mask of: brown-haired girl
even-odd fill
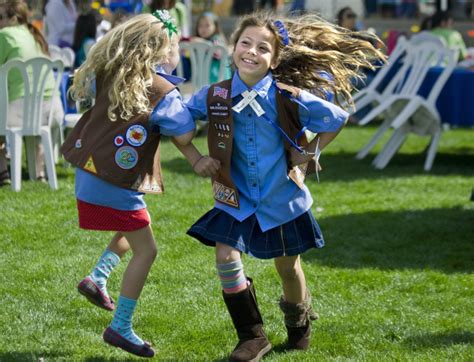
[[[350,99],[351,79],[358,76],[359,68],[372,66],[370,62],[384,56],[368,42],[356,37],[350,32],[310,15],[298,18],[277,20],[266,14],[253,14],[243,18],[233,36],[233,64],[236,69],[232,79],[205,87],[196,93],[187,103],[194,119],[209,119],[208,143],[211,156],[221,161],[221,169],[212,180],[215,206],[194,224],[187,233],[207,245],[216,247],[216,264],[223,291],[223,297],[240,340],[230,357],[234,361],[256,361],[272,348],[263,330],[263,321],[258,308],[252,280],[245,276],[241,259],[242,252],[263,259],[273,258],[283,285],[283,295],[280,301],[288,334],[288,348],[305,349],[309,346],[311,328],[309,323],[315,318],[299,255],[310,249],[323,247],[324,241],[321,231],[311,211],[313,201],[304,181],[308,160],[317,160],[318,153],[332,141],[345,124],[348,113],[323,98]],[[318,134],[309,144],[304,135],[305,129]]]

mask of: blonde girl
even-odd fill
[[[235,68],[233,79],[202,88],[186,103],[195,119],[209,119],[208,139],[210,156],[221,161],[221,169],[213,179],[214,208],[203,216],[187,232],[207,246],[215,246],[217,269],[223,291],[224,300],[240,340],[229,358],[233,361],[257,361],[272,348],[263,330],[263,321],[258,308],[253,282],[244,273],[241,254],[245,253],[260,259],[273,259],[283,286],[283,294],[279,304],[283,312],[288,335],[288,349],[307,349],[310,343],[311,321],[315,318],[299,255],[310,249],[323,247],[324,239],[319,227],[311,212],[312,198],[304,180],[309,161],[323,149],[333,140],[346,122],[347,112],[325,99],[350,100],[351,80],[359,75],[360,68],[371,67],[372,61],[384,57],[372,45],[349,31],[337,27],[313,16],[277,20],[266,14],[253,14],[243,18],[233,36],[233,64]],[[309,145],[304,136],[304,129],[318,134]]]
[[[160,134],[172,136],[175,142],[185,148],[193,147],[191,143],[195,126],[192,118],[184,106],[180,95],[176,88],[177,78],[169,75],[176,66],[179,59],[177,31],[166,10],[152,14],[138,15],[111,30],[91,49],[85,62],[77,71],[71,91],[75,99],[95,98],[95,105],[84,114],[65,142],[61,149],[66,159],[76,166],[76,194],[79,217],[79,226],[84,229],[114,231],[112,239],[91,273],[79,283],[78,290],[91,302],[104,309],[115,312],[112,322],[103,334],[104,341],[138,356],[151,357],[155,354],[153,348],[135,333],[132,327],[132,316],[149,271],[156,256],[156,246],[143,193],[157,194],[163,191],[159,158]],[[131,249],[133,253],[123,277],[121,290],[117,306],[107,292],[106,283],[110,274],[125,253]],[[190,160],[199,175],[210,175],[218,169],[218,162],[195,154]]]

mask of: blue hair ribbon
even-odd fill
[[[285,26],[282,21],[278,20],[275,20],[274,23],[275,27],[276,27],[284,45],[285,46],[289,45],[289,37],[287,29],[286,30]]]

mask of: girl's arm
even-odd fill
[[[190,142],[184,145],[179,143],[173,136],[172,141],[178,149],[186,158],[192,167],[195,172],[200,176],[204,177],[208,176],[212,176],[217,173],[220,168],[220,162],[208,156],[203,156],[195,146]]]
[[[174,136],[172,137],[174,145],[178,144],[182,146],[188,145],[191,142],[195,135],[195,128],[194,130],[178,136]]]
[[[311,149],[315,148],[317,153],[316,146],[318,146],[320,152],[339,134],[343,127],[340,127],[337,131],[333,132],[324,132],[320,133],[310,142],[306,148]],[[290,151],[292,155],[292,162],[291,166],[294,166],[306,163],[313,159],[314,155],[303,155],[293,148],[292,147]],[[317,144],[319,140],[319,145]]]

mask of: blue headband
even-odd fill
[[[284,45],[284,46],[288,46],[289,42],[289,39],[288,32],[284,25],[282,21],[278,20],[277,20],[273,22],[275,23],[274,24],[278,30],[278,32],[281,38]]]

